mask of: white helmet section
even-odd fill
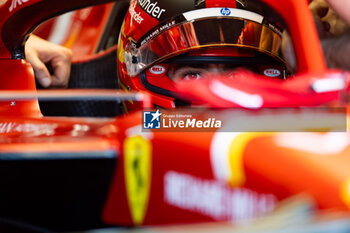
[[[261,24],[263,21],[264,17],[256,13],[249,11],[241,9],[233,8],[206,8],[204,9],[200,9],[187,12],[183,13],[183,16],[187,19],[185,20],[189,21],[197,19],[213,17],[224,17],[222,16],[229,17],[240,18],[250,20]]]

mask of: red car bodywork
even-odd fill
[[[19,101],[14,92],[13,96],[0,103],[1,120],[0,125],[0,154],[13,155],[24,154],[56,154],[102,152],[111,152],[117,159],[113,178],[100,215],[105,223],[126,226],[237,220],[259,216],[271,212],[280,201],[297,194],[306,192],[314,198],[319,208],[327,208],[348,209],[350,201],[349,136],[346,132],[321,134],[315,133],[262,133],[182,132],[142,132],[142,112],[138,111],[129,115],[109,119],[46,117],[41,114],[37,100]],[[0,56],[1,77],[0,88],[5,91],[36,91],[34,76],[29,64],[21,58],[22,43],[32,28],[43,20],[58,13],[108,1],[86,1],[16,0],[3,3],[0,7],[0,27],[1,31]],[[288,0],[282,1],[264,0],[284,17],[294,42],[299,71],[293,79],[331,74],[343,72],[327,70],[306,0]],[[95,23],[92,16],[86,24],[92,27],[82,31],[84,36],[73,38],[77,45],[71,44],[81,55],[91,55],[97,42],[91,35],[101,31],[101,24]],[[335,92],[318,102],[312,101],[307,105],[327,103],[336,101],[339,92]],[[103,24],[111,8],[111,4],[96,9],[100,14]],[[229,176],[220,175],[220,164],[230,171]],[[196,95],[184,86],[183,93],[195,98]],[[228,113],[217,109],[214,114],[219,117]],[[147,106],[149,98],[157,98],[148,93],[144,93]],[[213,100],[212,107],[233,107],[219,104]],[[221,153],[217,161],[215,153]],[[84,60],[81,56],[76,60]],[[338,142],[334,148],[334,140]],[[320,145],[315,149],[314,144]]]

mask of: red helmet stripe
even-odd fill
[[[221,7],[236,8],[236,0],[206,0],[206,6],[207,8],[216,7]]]

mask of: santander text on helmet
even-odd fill
[[[149,0],[137,0],[140,7],[149,14],[158,19],[159,19],[163,12],[167,11],[166,10],[161,8],[157,6],[158,2],[154,2],[154,3]]]

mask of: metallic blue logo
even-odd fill
[[[222,8],[220,11],[221,14],[225,16],[227,16],[231,14],[231,12],[229,8]]]
[[[143,128],[146,129],[157,129],[161,128],[161,114],[158,109],[156,112],[148,111],[144,111],[143,114]]]

